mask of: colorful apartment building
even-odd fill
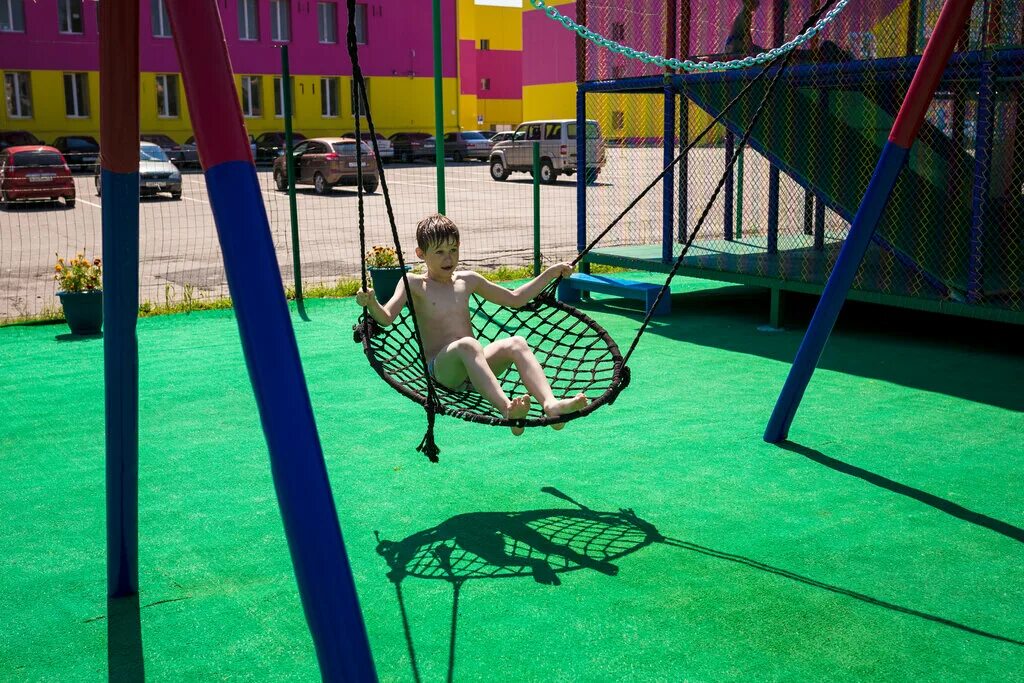
[[[350,65],[345,45],[347,14],[344,0],[218,0],[246,124],[251,134],[282,129],[281,45],[288,44],[294,96],[295,129],[307,135],[336,135],[352,130],[354,106]],[[0,66],[4,79],[6,105],[0,113],[0,129],[25,129],[48,141],[65,134],[99,134],[97,3],[93,0],[0,0]],[[444,129],[504,129],[522,120],[522,10],[518,2],[506,0],[441,0]],[[377,128],[386,135],[401,130],[434,131],[432,3],[426,0],[377,0],[356,4],[361,66],[367,79],[370,103]],[[164,0],[143,0],[141,10],[141,129],[147,133],[167,133],[181,142],[191,134],[191,125]]]

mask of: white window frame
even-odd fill
[[[158,74],[154,77],[156,82],[157,114],[158,118],[166,119],[175,118],[180,118],[180,94],[178,86],[178,74]],[[173,102],[175,111],[171,111],[171,101],[167,94],[172,91],[174,92]],[[169,87],[173,84],[173,88]]]
[[[84,33],[84,25],[83,4],[82,0],[57,0],[58,8],[58,15],[59,33],[66,35],[80,35]],[[77,14],[78,30],[75,30],[74,21],[74,10],[77,5]],[[61,23],[61,13],[63,9],[64,15],[64,24]]]
[[[89,74],[85,72],[65,72],[62,77],[65,90],[65,101],[66,117],[75,119],[82,118],[89,118]],[[74,111],[67,111],[69,82],[71,86],[71,101],[73,105]]]
[[[243,114],[246,118],[262,118],[262,76],[243,75],[241,78],[241,99]]]
[[[318,18],[318,41],[322,44],[336,44],[338,41],[337,35],[338,31],[338,21],[337,2],[327,1],[317,2]],[[324,16],[328,9],[331,17]],[[330,29],[330,35],[326,35],[327,31],[324,29]]]
[[[290,25],[290,0],[270,0],[271,40],[275,42],[290,42],[291,38]]]
[[[339,90],[340,78],[336,77],[322,77],[320,80],[321,94],[321,118],[337,118],[340,116],[338,90]]]
[[[352,116],[354,119],[357,114],[365,119],[366,116],[367,102],[360,102],[357,96],[357,87],[355,79],[350,79],[350,107],[352,111]],[[372,91],[371,86],[370,79],[364,77],[364,82],[366,93],[366,101],[370,100]]]
[[[355,22],[356,42],[360,45],[364,45],[368,43],[367,30],[367,4],[363,3],[355,3]]]
[[[282,78],[278,76],[273,78],[274,98],[274,114],[275,118],[284,118],[284,82]],[[290,77],[291,87],[291,102],[292,116],[295,117],[295,96],[294,77]]]
[[[25,33],[24,0],[0,0],[0,32]]]
[[[491,87],[491,79],[487,77],[483,77],[485,78],[481,78],[480,89],[482,91],[490,91]]]
[[[21,71],[9,71],[4,73],[4,84],[7,114],[9,118],[32,119],[32,94],[30,73]],[[23,84],[25,91],[25,98],[24,102],[17,95],[21,90]],[[11,98],[13,93],[15,97]]]
[[[246,41],[259,41],[259,13],[257,0],[238,0],[238,32],[239,40]]]
[[[164,38],[168,38],[172,37],[171,29],[167,12],[165,0],[151,0],[150,4],[151,10],[151,28],[153,37]]]

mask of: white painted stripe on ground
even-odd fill
[[[81,203],[87,204],[94,207],[98,208],[102,208],[103,207],[99,204],[94,203],[84,199],[78,198],[77,201]]]
[[[203,203],[209,205],[209,202],[207,202],[203,200],[195,199],[188,197],[182,196],[182,199],[198,203]]]

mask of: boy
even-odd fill
[[[456,271],[459,257],[459,234],[457,226],[444,215],[435,214],[419,222],[416,233],[417,247],[415,252],[426,264],[426,275],[408,275],[429,371],[435,381],[452,390],[476,389],[507,419],[525,418],[530,408],[531,396],[540,401],[547,416],[556,416],[575,412],[586,406],[588,401],[584,393],[560,400],[555,398],[542,368],[523,338],[518,336],[496,341],[484,347],[474,338],[469,312],[470,296],[475,293],[496,304],[517,308],[529,302],[559,275],[565,277],[572,273],[572,265],[559,264],[549,268],[536,278],[512,291],[492,283],[473,271]],[[405,282],[400,282],[393,297],[383,306],[377,302],[372,290],[357,292],[356,299],[381,326],[389,326],[406,304]],[[513,365],[515,365],[528,394],[511,399],[504,393],[497,378]],[[512,433],[518,436],[524,432],[523,427],[512,427]],[[552,426],[558,430],[565,425],[560,423]]]

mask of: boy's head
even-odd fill
[[[426,218],[419,222],[416,233],[417,243],[416,255],[426,262],[428,278],[445,281],[451,278],[458,264],[459,256],[459,233],[456,224],[444,215],[436,214]]]
[[[425,218],[418,223],[416,233],[417,247],[424,252],[428,252],[430,247],[447,243],[451,241],[458,245],[460,240],[458,228],[455,223],[445,216],[440,214],[435,214]]]

